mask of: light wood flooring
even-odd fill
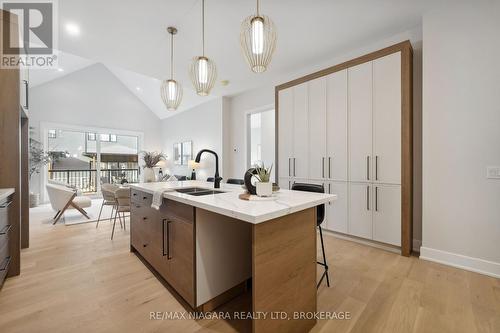
[[[114,240],[110,240],[111,227],[109,221],[102,222],[97,230],[94,223],[70,226],[41,224],[32,222],[30,248],[22,251],[22,263],[21,276],[8,279],[0,293],[0,332],[220,332],[249,331],[249,322],[216,320],[150,320],[150,311],[186,311],[183,306],[143,264],[135,255],[129,252],[129,232],[117,228]],[[331,287],[321,286],[318,292],[318,311],[350,312],[351,320],[319,321],[312,332],[468,332],[500,332],[500,280],[489,277],[420,260],[414,257],[406,258],[392,253],[325,235],[328,260],[331,267]],[[249,310],[249,296],[243,296],[222,307],[223,311]]]

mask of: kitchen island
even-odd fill
[[[282,190],[275,194],[277,200],[265,201],[246,201],[238,198],[244,191],[241,186],[225,184],[219,189],[213,189],[213,183],[198,181],[131,184],[131,251],[138,253],[192,308],[198,311],[210,311],[250,288],[252,295],[252,312],[256,315],[251,324],[253,332],[307,332],[316,324],[316,319],[293,319],[298,313],[314,313],[316,309],[316,206],[335,200],[337,195]],[[164,191],[162,204],[159,210],[151,208],[153,193],[160,190]]]

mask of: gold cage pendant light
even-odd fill
[[[217,77],[217,71],[215,63],[209,58],[205,56],[205,0],[202,0],[202,56],[198,56],[194,58],[189,70],[190,77],[197,94],[201,96],[207,96],[210,92],[214,85]]]
[[[257,0],[257,8],[256,15],[252,15],[248,17],[242,22],[240,36],[241,47],[244,55],[253,72],[258,73],[266,71],[276,47],[277,34],[275,26],[271,19],[267,16],[260,14],[259,0]]]
[[[160,91],[161,89],[161,96],[164,103],[169,111],[175,111],[181,103],[182,97],[183,92],[181,84],[174,79],[173,63],[174,53],[174,45],[173,40],[174,36],[177,32],[177,29],[174,27],[168,27],[167,30],[171,37],[171,43],[170,66],[171,74],[170,79],[162,81]]]

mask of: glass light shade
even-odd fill
[[[164,103],[169,111],[175,111],[181,103],[182,97],[182,86],[176,81],[172,79],[162,81],[161,88],[161,96]]]
[[[275,50],[277,37],[275,26],[269,17],[262,15],[253,15],[248,17],[242,22],[240,36],[240,42],[243,53],[252,70],[257,73],[266,71]]]
[[[214,85],[217,77],[217,72],[215,63],[210,59],[204,56],[200,56],[194,58],[192,63],[190,67],[190,77],[194,87],[198,95],[207,96],[210,92]]]

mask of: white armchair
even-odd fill
[[[91,199],[87,197],[83,196],[78,196],[76,191],[63,185],[47,184],[46,187],[50,202],[52,207],[57,213],[52,220],[54,220],[53,224],[56,224],[60,218],[65,212],[68,209],[75,209],[82,213],[87,219],[91,219],[90,218],[84,209],[91,206]]]

